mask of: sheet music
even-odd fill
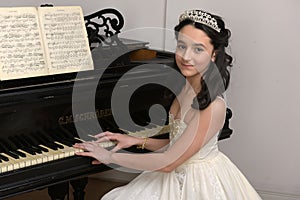
[[[49,69],[51,74],[58,73],[78,71],[88,70],[93,69],[93,63],[91,55],[89,48],[88,39],[84,22],[81,8],[76,6],[69,7],[44,7],[38,8],[39,10],[42,28],[46,50],[49,54],[47,56],[50,62]]]
[[[48,69],[45,60],[44,51],[40,33],[39,23],[37,15],[36,8],[24,7],[22,8],[0,8],[0,54],[1,80],[11,79],[18,78],[22,78],[30,76],[43,75],[48,73]]]

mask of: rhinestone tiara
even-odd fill
[[[181,22],[186,19],[189,19],[195,22],[203,24],[210,27],[218,32],[220,32],[221,29],[218,26],[216,19],[214,18],[209,14],[203,11],[199,10],[188,10],[186,11],[180,15],[179,20],[179,22]]]

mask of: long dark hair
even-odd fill
[[[178,39],[178,33],[184,26],[188,25],[192,25],[197,28],[205,32],[211,40],[211,44],[212,44],[216,53],[215,61],[210,63],[209,67],[203,75],[201,79],[201,90],[196,96],[192,105],[192,107],[202,110],[208,107],[212,101],[216,99],[217,96],[222,96],[222,95],[228,87],[230,79],[229,67],[231,67],[233,59],[230,55],[226,53],[225,48],[228,46],[231,33],[229,29],[225,28],[225,24],[221,17],[207,13],[216,19],[218,26],[221,30],[218,32],[210,27],[193,21],[194,20],[186,19],[182,21],[174,28],[175,32],[176,39]]]

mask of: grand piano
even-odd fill
[[[161,108],[168,109],[180,83],[171,89],[163,86],[169,86],[172,79],[174,57],[172,53],[147,48],[147,43],[117,37],[124,24],[124,20],[121,14],[115,9],[105,9],[85,17],[86,26],[93,58],[95,69],[79,73],[72,73],[5,81],[0,81],[0,199],[6,198],[38,189],[49,188],[49,194],[52,199],[59,199],[55,195],[59,193],[58,188],[64,193],[66,184],[70,182],[77,191],[73,199],[85,199],[83,190],[87,182],[87,175],[111,169],[105,165],[91,165],[91,159],[73,155],[77,150],[72,147],[74,143],[92,139],[88,136],[107,130],[128,133],[134,133],[142,130],[156,128],[167,124],[167,114]],[[227,119],[219,139],[229,138],[233,131],[227,125],[232,112],[228,110]],[[123,114],[122,105],[118,111],[113,109],[112,102],[124,102],[128,109]],[[168,137],[166,133],[157,137]],[[132,148],[127,151],[136,151],[136,148]],[[131,93],[129,98],[123,97]]]

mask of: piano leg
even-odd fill
[[[86,177],[83,178],[70,181],[70,183],[72,186],[74,190],[73,194],[74,198],[74,200],[84,200],[84,196],[85,194],[84,190],[88,182],[88,178]]]
[[[48,187],[48,193],[51,198],[51,200],[64,200],[66,195],[68,194],[69,190],[69,182],[66,182],[58,184]]]
[[[58,184],[48,187],[48,193],[51,198],[51,200],[64,200],[66,196],[69,192],[69,182],[66,182]],[[74,198],[74,200],[84,200],[84,196],[85,194],[84,190],[88,182],[88,178],[86,177],[83,178],[70,181],[70,183],[72,186],[74,190],[73,194]]]

